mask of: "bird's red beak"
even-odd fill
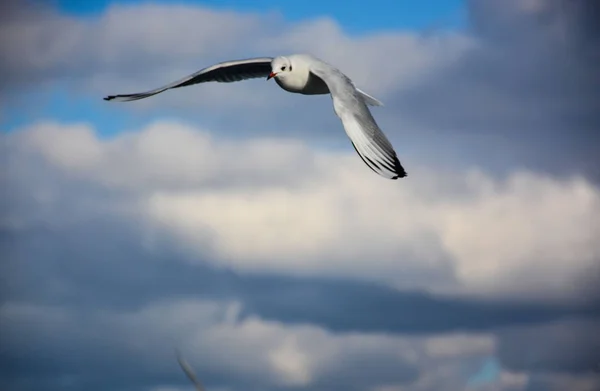
[[[276,73],[272,72],[271,71],[266,80],[270,80],[272,78],[276,76]]]

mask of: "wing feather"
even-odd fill
[[[180,354],[178,350],[177,352],[176,350],[177,360],[180,366],[186,375],[194,385],[195,389],[198,391],[205,391],[205,388],[196,376],[193,370],[190,365],[186,362]]]
[[[331,94],[336,114],[340,119],[349,138],[354,148],[366,165],[378,174],[389,179],[406,178],[407,174],[400,162],[391,144],[374,119],[368,108],[362,91],[356,89],[352,81],[340,71],[326,63],[316,60],[311,65],[310,70],[327,84]]]
[[[219,63],[201,70],[169,84],[149,91],[131,94],[109,95],[103,99],[108,101],[113,100],[122,102],[143,99],[160,93],[170,89],[178,88],[205,82],[220,82],[227,83],[240,81],[254,78],[267,77],[271,71],[271,57],[263,57],[261,58],[256,58],[230,61]]]

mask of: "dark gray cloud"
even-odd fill
[[[498,356],[506,368],[517,371],[528,371],[544,373],[577,373],[582,374],[598,372],[600,361],[600,338],[596,331],[600,325],[598,321],[586,321],[579,319],[566,319],[532,327],[515,327],[499,333],[499,347]]]
[[[555,375],[547,373],[543,374],[536,374],[532,376],[525,391],[560,391],[568,389],[570,390],[587,391],[596,391],[600,386],[600,374],[597,372],[581,376]]]
[[[185,345],[187,341],[178,339],[178,332],[162,334],[157,337],[140,338],[147,346],[138,350],[130,350],[132,336],[122,323],[109,320],[115,316],[127,317],[168,300],[198,299],[222,301],[237,300],[250,308],[239,321],[271,311],[281,300],[291,302],[298,299],[295,285],[308,292],[314,285],[312,280],[288,282],[284,276],[247,276],[206,266],[192,266],[170,246],[157,246],[150,253],[143,245],[143,239],[124,220],[103,221],[95,219],[64,228],[39,228],[29,232],[2,232],[1,239],[3,289],[1,306],[3,313],[0,359],[0,383],[10,390],[49,389],[121,389],[140,390],[161,384],[185,386],[186,382],[171,356],[174,339]],[[316,384],[330,384],[335,388],[357,389],[382,382],[413,381],[419,370],[408,365],[403,367],[385,351],[367,366],[360,364],[366,357],[351,355],[333,366]],[[212,366],[203,362],[203,382],[236,388],[257,389],[272,386],[273,378],[266,375],[239,375],[224,365]],[[14,304],[41,309],[11,317],[8,309]],[[336,284],[316,283],[321,285],[321,293],[336,288]],[[329,311],[335,302],[321,308],[314,302],[314,311]],[[285,322],[286,313],[273,318]],[[148,330],[138,329],[140,336]],[[311,323],[310,316],[302,321]]]
[[[153,245],[152,251],[145,248],[143,234],[128,220],[95,218],[63,227],[38,228],[21,232],[4,231],[0,237],[3,254],[9,254],[2,266],[4,276],[12,276],[2,284],[6,290],[2,301],[67,306],[80,310],[88,307],[132,311],[163,298],[194,297],[209,299],[234,299],[242,302],[245,316],[259,315],[263,318],[298,324],[307,323],[316,324],[337,332],[433,333],[455,331],[482,331],[514,325],[548,322],[570,316],[600,316],[600,308],[587,305],[583,307],[482,301],[436,297],[428,293],[399,291],[379,285],[356,281],[325,278],[293,277],[275,274],[242,273],[212,266],[207,262],[198,264],[167,242]]]
[[[155,244],[150,252],[146,247],[139,228],[119,219],[95,218],[82,223],[19,231],[4,231],[0,237],[0,250],[6,257],[1,265],[3,280],[2,306],[16,303],[68,311],[72,319],[54,324],[36,316],[4,323],[4,348],[0,353],[3,381],[28,389],[43,387],[49,389],[142,389],[153,384],[185,384],[173,362],[163,362],[170,352],[173,335],[165,335],[163,341],[156,341],[146,358],[124,350],[128,336],[117,327],[101,321],[103,312],[127,315],[165,300],[198,299],[223,301],[236,300],[242,304],[241,322],[254,316],[291,325],[314,324],[336,333],[383,333],[402,336],[441,334],[455,331],[500,333],[500,357],[509,369],[528,370],[568,371],[574,368],[573,355],[561,358],[559,354],[576,349],[580,361],[591,359],[595,353],[585,353],[586,344],[570,345],[569,335],[591,335],[591,328],[580,328],[577,323],[566,323],[557,329],[545,325],[573,317],[582,319],[600,317],[600,309],[470,301],[434,297],[425,293],[397,291],[377,285],[351,281],[239,273],[202,264],[193,265],[169,243]],[[414,367],[399,372],[398,364],[384,355],[367,367],[360,356],[350,355],[325,374],[318,383],[342,387],[365,387],[379,381],[412,381],[417,373]],[[234,388],[246,383],[268,386],[268,380],[229,373],[227,368],[217,368],[203,375],[208,384],[226,384]],[[548,339],[563,338],[564,343],[548,348]],[[64,384],[72,376],[72,388]],[[553,333],[539,332],[548,327]],[[501,331],[507,328],[526,331]],[[27,385],[32,376],[38,380]]]
[[[572,1],[552,0],[532,2],[540,5],[541,9],[525,11],[526,2],[514,1],[473,0],[468,2],[471,24],[479,43],[446,70],[396,94],[393,105],[398,108],[406,119],[425,128],[418,136],[410,136],[410,142],[437,139],[443,145],[452,145],[452,151],[443,152],[471,164],[507,172],[518,165],[558,175],[567,175],[583,172],[596,180],[600,179],[599,163],[596,152],[600,147],[600,72],[596,69],[600,53],[598,49],[598,3],[591,0]],[[385,125],[392,127],[392,119]]]

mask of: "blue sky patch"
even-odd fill
[[[455,28],[464,26],[464,0],[438,0],[431,2],[416,0],[349,0],[344,2],[311,0],[303,1],[287,1],[275,2],[271,0],[258,0],[250,2],[237,0],[210,0],[206,1],[178,0],[178,4],[198,5],[215,9],[233,10],[239,12],[256,12],[260,13],[279,12],[289,21],[297,21],[311,18],[327,16],[332,17],[342,25],[345,30],[351,33],[358,33],[379,30],[402,29],[410,29],[427,30],[435,28]],[[123,0],[119,1],[101,0],[56,0],[60,9],[67,13],[82,15],[91,15],[100,13],[112,4],[141,4],[149,2],[140,0]],[[163,2],[168,5],[176,2]]]

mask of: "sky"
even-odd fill
[[[310,2],[294,1],[276,2],[269,0],[259,0],[251,2],[247,2],[236,0],[217,0],[199,2],[195,0],[176,1],[177,4],[199,5],[217,10],[226,10],[241,12],[263,13],[274,12],[280,13],[287,21],[295,22],[316,17],[333,16],[346,30],[357,33],[379,30],[406,29],[423,29],[441,23],[451,23],[455,27],[461,25],[461,16],[464,10],[464,3],[459,0],[439,0],[434,8],[430,8],[426,3],[410,0],[376,0],[368,2],[354,0],[346,1],[342,7],[336,1]],[[114,2],[107,0],[102,0],[86,2],[71,0],[58,0],[54,3],[65,12],[77,15],[95,15],[99,14]],[[143,0],[128,0],[119,2],[121,4],[144,4]]]
[[[297,390],[416,391],[594,391],[600,388],[600,304],[600,169],[600,97],[598,3],[591,0],[471,0],[339,2],[137,1],[4,0],[0,6],[0,154],[4,160],[0,174],[0,390],[184,391],[194,389],[175,361],[177,348],[209,391]],[[143,91],[166,84],[219,61],[308,52],[340,68],[357,86],[385,103],[370,110],[396,150],[409,176],[392,182],[374,174],[354,152],[328,96],[292,95],[261,79],[228,84],[210,83],[169,91],[137,102],[105,102],[103,96]]]

